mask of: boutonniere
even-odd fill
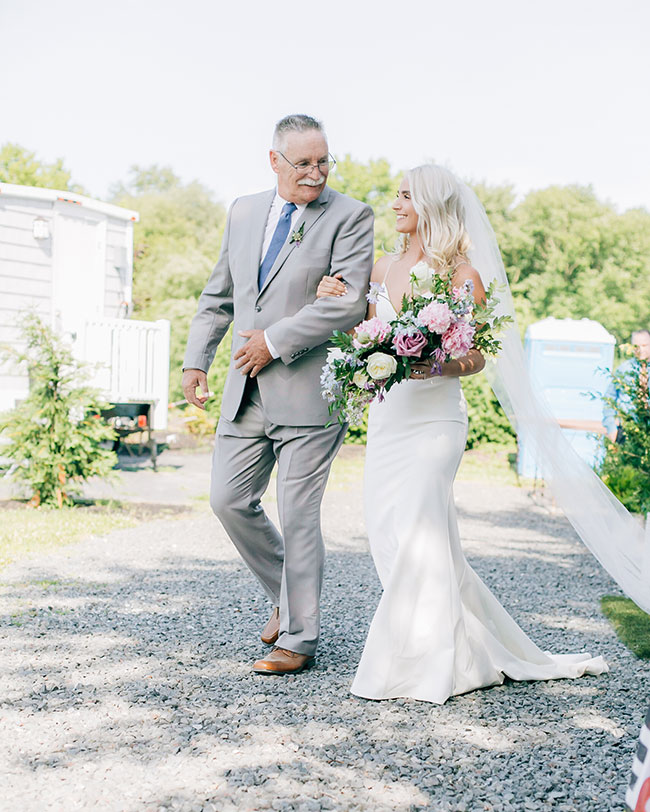
[[[298,228],[291,233],[289,244],[297,243],[295,244],[298,246],[301,244],[304,234],[305,221]]]

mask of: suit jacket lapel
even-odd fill
[[[326,186],[319,198],[308,205],[305,209],[301,217],[296,220],[296,224],[292,231],[298,231],[304,222],[303,241],[309,231],[324,212],[329,198],[329,191]],[[296,241],[290,242],[291,236],[289,236],[280,251],[270,271],[260,292],[263,293],[275,277],[287,259],[294,250],[299,250],[299,245]]]
[[[264,239],[265,230],[271,206],[275,196],[275,190],[271,190],[260,196],[259,202],[251,213],[249,222],[250,226],[249,232],[251,236],[249,243],[250,255],[250,263],[252,267],[256,287],[259,268],[262,260],[261,255]]]

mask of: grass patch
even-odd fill
[[[644,659],[650,659],[650,616],[643,611],[631,600],[625,597],[608,595],[601,598],[601,607],[604,614],[612,624],[621,642],[638,657]]]
[[[532,480],[523,479],[518,476],[516,469],[516,444],[501,445],[489,443],[464,452],[457,477],[460,481],[483,481],[492,484],[519,486],[532,484]],[[365,452],[365,447],[360,445],[344,445],[333,463],[328,487],[343,489],[362,480]]]
[[[457,478],[462,481],[483,481],[491,484],[519,486],[532,484],[532,480],[519,478],[516,468],[516,444],[501,445],[490,443],[464,452]],[[349,444],[342,447],[332,466],[328,487],[335,489],[343,489],[362,481],[365,453],[365,446]]]
[[[113,507],[100,508],[81,506],[58,509],[39,508],[35,509],[19,503],[10,503],[0,508],[0,568],[18,559],[37,552],[47,552],[94,535],[103,535],[113,530],[133,526],[139,522],[135,513]]]
[[[154,521],[160,519],[181,518],[195,511],[192,506],[172,505],[152,503],[124,503],[114,500],[102,500],[81,502],[74,506],[57,509],[42,507],[36,509],[21,501],[10,500],[0,503],[0,568],[18,559],[37,552],[47,552],[92,536],[103,535],[119,529],[135,526],[142,522]]]
[[[339,490],[346,490],[351,487],[354,487],[362,482],[363,478],[365,458],[365,445],[343,445],[333,462],[328,483],[328,489]]]
[[[456,478],[461,481],[486,481],[492,484],[521,486],[522,482],[516,471],[516,445],[500,445],[490,443],[465,451]]]

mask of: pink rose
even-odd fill
[[[422,309],[418,315],[419,320],[431,331],[442,335],[449,327],[451,323],[452,315],[451,311],[447,304],[443,302],[432,302]]]
[[[354,346],[358,349],[365,349],[376,345],[384,341],[390,333],[390,325],[376,317],[370,319],[362,322],[355,328],[355,337],[353,341]]]
[[[393,342],[393,346],[397,354],[401,356],[411,356],[420,357],[423,349],[427,346],[427,339],[420,331],[416,331],[413,335],[399,335],[394,338]]]
[[[459,358],[467,354],[472,346],[475,329],[473,325],[465,321],[458,321],[453,325],[443,334],[441,344],[444,351],[453,358]]]

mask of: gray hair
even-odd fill
[[[630,343],[633,343],[635,337],[640,335],[644,335],[650,338],[650,330],[644,328],[640,328],[635,330],[631,333],[630,339]]]
[[[272,143],[272,148],[277,151],[284,148],[286,141],[286,137],[289,132],[306,132],[312,130],[322,133],[326,138],[322,122],[310,116],[303,114],[294,114],[283,117],[275,126]]]

